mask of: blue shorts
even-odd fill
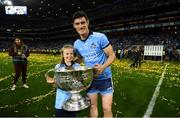
[[[92,83],[88,89],[86,90],[87,94],[95,94],[100,93],[102,95],[109,94],[113,94],[114,90],[113,87],[112,78],[108,78],[110,79],[100,80],[95,80],[95,78],[92,82]]]

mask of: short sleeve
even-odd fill
[[[76,42],[78,41],[75,41],[73,47],[74,45],[74,49],[77,50],[77,47]]]
[[[76,63],[72,66],[77,67],[81,65],[78,63]]]
[[[60,64],[57,64],[54,69],[56,69],[60,68]]]
[[[106,35],[103,34],[100,40],[100,47],[103,49],[107,47],[110,43],[106,36]]]
[[[82,58],[82,57],[79,51],[77,50],[79,49],[74,49],[74,55],[75,57],[79,57]]]

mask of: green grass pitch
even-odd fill
[[[47,71],[55,66],[60,60],[60,56],[56,55],[40,54],[31,54],[29,58],[28,66],[28,70],[27,83],[30,87],[29,89],[22,88],[22,82],[20,77],[17,84],[17,88],[15,91],[11,91],[10,89],[14,74],[13,66],[11,57],[9,57],[7,53],[0,53],[0,117],[54,117],[55,88],[53,85],[47,84],[44,75]],[[166,64],[166,62],[162,63],[157,61],[144,61],[141,68],[130,68],[129,66],[131,62],[126,60],[120,61],[116,59],[113,63],[111,67],[113,74],[114,93],[112,109],[114,117],[143,117],[144,113],[145,113],[152,96]],[[161,86],[159,95],[157,99],[151,117],[180,117],[180,63],[176,62],[168,63],[163,82]],[[81,111],[78,114],[79,117],[89,117],[89,108],[86,109]],[[103,116],[101,105],[101,101],[99,98],[99,116]]]

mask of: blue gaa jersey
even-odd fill
[[[66,101],[71,97],[71,93],[64,91],[58,88],[56,89],[56,93],[55,108],[58,109],[62,109],[63,106]],[[61,67],[66,67],[66,65],[64,64],[57,64],[55,67],[55,69],[57,69]],[[77,63],[74,63],[72,66],[72,67],[79,66],[81,66]]]
[[[86,66],[94,67],[95,64],[99,64],[103,65],[106,61],[107,60],[107,56],[103,50],[105,48],[110,44],[107,38],[104,34],[95,32],[90,32],[90,33],[87,39],[85,40],[77,39],[74,43],[74,47],[77,51],[83,58]],[[96,79],[100,80],[107,79],[112,77],[112,75],[110,67],[107,67]]]

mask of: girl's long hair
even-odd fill
[[[64,50],[69,48],[74,50],[74,47],[73,46],[69,44],[65,44],[61,49],[61,53],[62,57],[61,63],[65,63],[64,57],[63,56]]]
[[[21,48],[22,51],[23,49],[24,43],[22,39],[18,37],[16,37],[13,43],[14,52],[17,53],[17,46]],[[15,41],[17,39],[21,40],[20,41],[20,45],[18,46]]]

